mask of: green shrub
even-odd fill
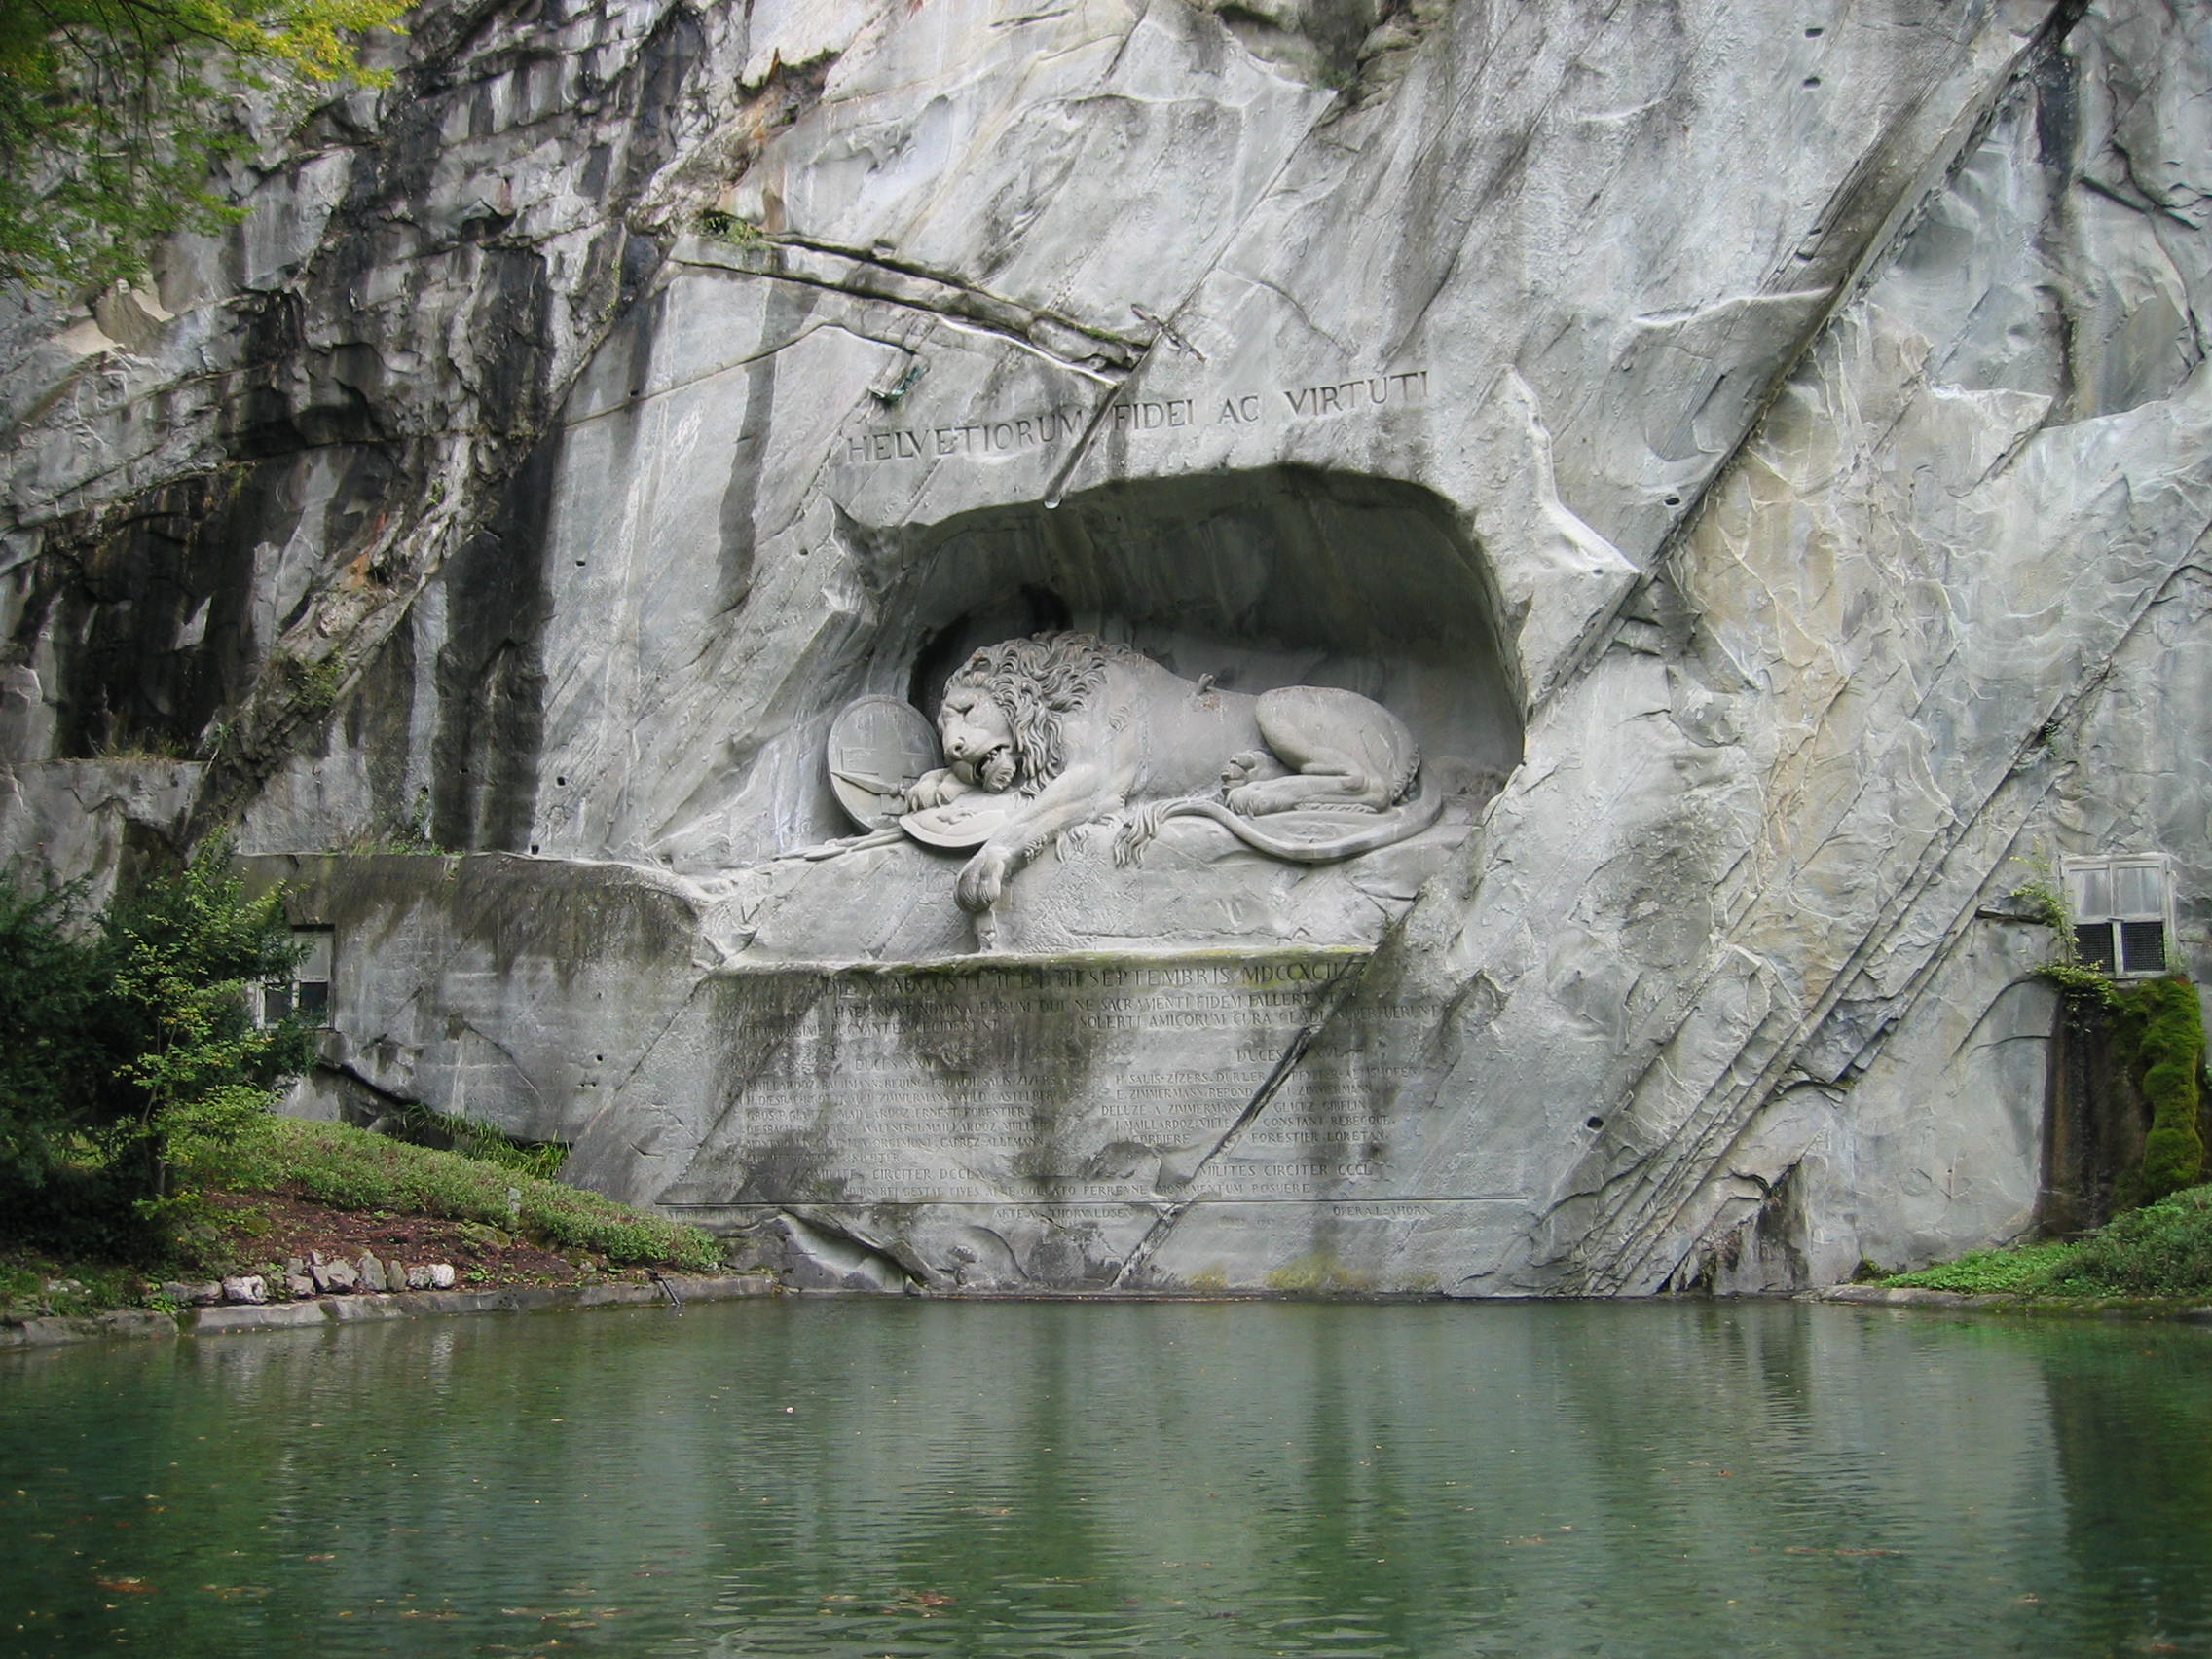
[[[2042,1288],[2072,1296],[2198,1297],[2212,1292],[2212,1186],[2199,1186],[2172,1195],[2147,1207],[2124,1214],[2072,1246],[2050,1270]]]
[[[1879,1282],[1891,1286],[1934,1289],[1974,1294],[2022,1294],[2041,1289],[2048,1270],[2074,1247],[2060,1240],[1972,1252],[1952,1262],[1916,1272],[1887,1276]]]
[[[699,1271],[715,1271],[723,1263],[720,1244],[702,1230],[655,1217],[604,1197],[463,1157],[342,1125],[278,1119],[249,1137],[205,1148],[191,1161],[192,1176],[208,1184],[253,1189],[287,1189],[333,1207],[424,1213],[518,1229],[554,1248],[591,1249],[617,1263],[666,1263]]]
[[[297,958],[278,892],[248,900],[222,845],[214,845],[180,869],[157,875],[119,897],[103,916],[81,915],[81,889],[31,889],[0,883],[0,1214],[17,1236],[94,1249],[135,1249],[166,1233],[173,1155],[180,1142],[213,1144],[239,1135],[272,1112],[280,1088],[312,1059],[313,1034],[296,1021],[257,1027],[248,1009],[253,985],[288,975]]]
[[[2119,1217],[2080,1241],[2050,1241],[1971,1253],[1957,1261],[1883,1279],[1884,1285],[2021,1296],[2192,1298],[2212,1297],[2212,1186],[2197,1186]]]
[[[420,1103],[407,1103],[396,1112],[397,1124],[380,1124],[378,1131],[417,1145],[449,1152],[515,1173],[552,1181],[567,1159],[569,1147],[557,1142],[535,1143],[518,1141],[493,1125],[460,1116],[443,1113]]]
[[[312,660],[281,649],[273,658],[273,669],[291,704],[305,721],[317,722],[335,707],[345,683],[345,664],[334,654]]]

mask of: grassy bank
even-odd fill
[[[556,1250],[585,1251],[617,1265],[659,1264],[712,1272],[722,1260],[719,1242],[701,1230],[663,1219],[600,1196],[449,1152],[437,1151],[338,1124],[277,1119],[261,1134],[198,1155],[187,1165],[198,1184],[239,1192],[283,1192],[343,1210],[407,1212],[507,1228]]]
[[[415,1145],[339,1124],[271,1118],[237,1139],[181,1146],[176,1174],[191,1196],[161,1247],[117,1259],[69,1253],[31,1236],[0,1247],[0,1316],[87,1313],[157,1302],[160,1283],[260,1272],[277,1284],[286,1259],[316,1247],[332,1260],[371,1253],[454,1264],[465,1284],[568,1282],[650,1269],[714,1272],[723,1267],[723,1248],[711,1235],[609,1199],[474,1158]]]
[[[2120,1216],[2080,1240],[2040,1242],[1974,1252],[1949,1263],[1882,1279],[1884,1286],[2015,1296],[2035,1300],[2104,1300],[2116,1298],[2212,1300],[2212,1185],[2199,1185],[2177,1192],[2157,1202]]]

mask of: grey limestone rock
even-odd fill
[[[327,1263],[315,1262],[311,1268],[311,1272],[317,1289],[326,1294],[342,1294],[353,1292],[360,1288],[360,1274],[352,1264],[341,1260]]]
[[[361,1122],[412,1101],[571,1149],[565,1178],[739,1233],[821,1288],[1428,1291],[1456,1295],[1785,1289],[2017,1236],[2039,1216],[2053,941],[2003,904],[2039,860],[2145,850],[2171,858],[2177,963],[2212,979],[2212,36],[2199,10],[2108,0],[1804,9],[1724,0],[1653,8],[1151,4],[560,5],[425,9],[390,52],[397,84],[327,103],[229,177],[247,220],[161,249],[152,287],[100,298],[2,296],[0,847],[104,882],[142,846],[234,829],[249,868],[335,940],[323,1057],[293,1109]],[[1237,711],[1305,686],[1380,711],[1419,749],[1435,822],[1358,856],[1307,866],[1247,845],[1182,782],[1025,795],[986,747],[964,762],[1009,814],[994,843],[929,844],[907,831],[952,678],[979,647],[1073,632],[1156,665],[1174,709]],[[1138,698],[1063,710],[1109,771],[1161,730]]]

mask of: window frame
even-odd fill
[[[2175,901],[2171,856],[2161,853],[2128,852],[2090,856],[2064,856],[2060,862],[2060,877],[2073,932],[2071,942],[2078,959],[2087,960],[2116,979],[2145,979],[2171,974],[2175,960]],[[2152,870],[2157,887],[2157,905],[2148,908],[2118,907],[2118,873],[2123,870]],[[2158,930],[2158,960],[2156,966],[2133,966],[2130,959],[2140,955],[2128,947],[2127,927],[2157,926]],[[2087,903],[2091,881],[2104,876],[2111,903],[2093,910]],[[2084,950],[2084,932],[2102,929],[2105,948]]]
[[[289,929],[295,945],[308,945],[308,951],[286,978],[262,985],[257,1002],[257,1023],[271,1027],[296,1012],[315,1029],[329,1029],[334,1010],[336,944],[334,926],[322,923],[293,923]]]

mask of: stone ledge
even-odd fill
[[[0,1348],[43,1347],[115,1337],[173,1337],[179,1334],[178,1320],[168,1313],[148,1309],[116,1309],[96,1316],[79,1317],[47,1316],[28,1320],[19,1325],[0,1326]]]
[[[474,1291],[429,1291],[325,1296],[311,1302],[258,1307],[228,1307],[205,1309],[183,1324],[189,1335],[216,1335],[243,1329],[277,1328],[495,1312],[531,1312],[569,1309],[666,1304],[663,1282],[683,1302],[732,1300],[774,1293],[776,1282],[762,1273],[689,1277],[664,1275],[661,1283],[617,1283],[576,1286],[505,1286]]]
[[[661,1283],[619,1283],[579,1286],[510,1286],[475,1291],[431,1291],[326,1296],[310,1301],[210,1307],[174,1315],[150,1309],[120,1309],[91,1317],[40,1317],[16,1326],[0,1326],[0,1349],[47,1347],[101,1339],[225,1335],[263,1330],[319,1328],[333,1325],[492,1312],[530,1312],[668,1303],[663,1282],[684,1303],[731,1300],[774,1294],[779,1287],[769,1275],[750,1274],[664,1276]]]
[[[178,1323],[183,1332],[199,1335],[228,1334],[235,1331],[320,1326],[332,1317],[319,1302],[209,1307],[180,1315]]]
[[[1808,1293],[1809,1299],[1836,1303],[1884,1306],[1911,1306],[1967,1309],[1999,1307],[2012,1304],[2016,1299],[1993,1295],[1978,1295],[1931,1289],[1844,1284]]]

